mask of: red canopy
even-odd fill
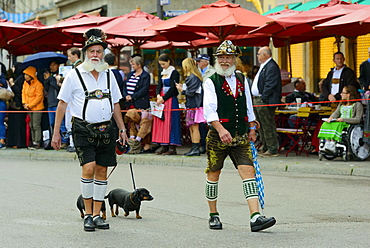
[[[9,43],[12,47],[12,53],[15,55],[20,55],[29,54],[24,52],[31,50],[31,53],[46,51],[64,51],[73,46],[77,46],[81,47],[85,40],[80,34],[77,35],[64,32],[64,29],[68,27],[91,25],[98,25],[102,23],[107,22],[115,17],[100,17],[88,15],[83,15],[81,12],[76,19],[72,17],[64,21],[61,21],[55,24],[43,27],[37,29],[27,33],[23,31],[23,35],[19,35],[19,37],[12,39]],[[85,28],[85,32],[86,30],[89,28]]]
[[[350,37],[354,37],[370,33],[370,6],[362,6],[364,7],[349,14],[332,20],[313,27],[317,30],[324,33],[329,33],[333,35],[340,35]]]
[[[220,42],[232,35],[244,35],[249,31],[266,23],[273,20],[269,18],[243,8],[238,4],[233,4],[223,0],[207,5],[204,5],[198,9],[176,17],[172,18],[161,23],[148,28],[148,30],[154,30],[160,32],[162,36],[171,33],[172,31],[181,32],[185,31],[203,33],[205,37],[210,33],[216,36]],[[177,41],[188,41],[191,39],[184,33],[179,37],[177,37]],[[164,31],[168,31],[165,34]]]
[[[0,43],[0,48],[4,48],[10,52],[13,47],[8,44],[8,41],[20,36],[23,34],[36,29],[36,27],[31,25],[17,24],[10,22],[4,21],[6,22],[1,21],[0,24],[0,38],[1,36]]]
[[[158,36],[157,32],[150,30],[144,30],[144,29],[153,25],[164,21],[156,16],[146,13],[142,11],[139,8],[127,14],[115,17],[111,20],[100,25],[98,27],[104,30],[108,37],[113,39],[116,38],[123,38],[129,41],[133,45],[137,48],[149,40],[168,41],[162,37]],[[95,25],[90,25],[86,26],[72,27],[62,31],[73,34],[81,34],[85,32],[87,28],[93,27]],[[114,43],[114,39],[110,41]]]
[[[290,16],[279,18],[265,25],[248,33],[264,36],[268,36],[273,37],[275,47],[281,46],[285,43],[291,44],[310,41],[332,36],[331,34],[320,32],[313,29],[313,26],[350,13],[364,7],[357,4],[351,4],[346,2],[335,0],[333,0],[327,4],[323,4],[316,8],[305,12],[301,12]],[[287,41],[282,44],[274,39],[276,38],[284,39]]]

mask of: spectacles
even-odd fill
[[[257,53],[257,56],[264,54],[265,53]]]
[[[341,94],[349,94],[349,92],[341,92]]]

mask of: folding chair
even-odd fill
[[[292,128],[284,128],[286,127],[277,128],[277,133],[286,135],[286,137],[279,147],[278,151],[280,152],[282,148],[286,145],[292,144],[286,153],[286,157],[293,150],[295,151],[296,155],[301,155],[302,151],[306,153],[307,156],[309,156],[307,151],[303,148],[308,144],[308,139],[309,135],[307,130],[307,126],[309,114],[309,112],[303,111],[307,109],[303,109],[296,114],[296,118],[293,119],[294,127]]]

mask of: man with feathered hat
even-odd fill
[[[230,157],[242,180],[242,188],[248,204],[250,213],[250,221],[251,231],[256,232],[270,227],[274,225],[276,221],[273,217],[267,218],[259,213],[258,195],[251,150],[250,141],[256,141],[256,134],[255,130],[259,124],[254,115],[251,95],[247,81],[243,74],[235,72],[236,57],[240,54],[240,49],[229,40],[225,40],[217,49],[215,54],[216,58],[215,68],[216,72],[205,81],[204,86],[204,115],[210,126],[210,130],[207,136],[207,161],[208,165],[205,171],[207,175],[205,194],[208,202],[210,213],[209,224],[209,228],[214,229],[222,229],[222,225],[217,208],[218,188],[219,177],[226,157]]]
[[[112,118],[113,116],[120,131],[118,139],[123,143],[127,141],[126,129],[122,119],[121,111],[119,101],[122,97],[114,75],[108,68],[108,64],[103,61],[104,51],[107,47],[105,40],[106,36],[102,29],[94,28],[88,30],[84,35],[87,40],[82,50],[85,54],[85,61],[67,74],[63,82],[60,92],[58,96],[59,102],[56,112],[55,130],[59,130],[62,121],[66,110],[67,105],[70,105],[70,110],[72,117],[72,129],[75,146],[82,170],[81,182],[80,184],[85,206],[84,231],[94,231],[95,228],[102,229],[109,229],[109,224],[104,221],[100,216],[100,211],[106,191],[107,185],[107,167],[117,165],[115,149],[117,136],[113,127]],[[61,138],[59,132],[55,132],[52,141],[52,145],[54,149],[59,150],[61,145]]]

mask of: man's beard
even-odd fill
[[[231,65],[225,70],[222,68],[219,62],[216,62],[214,67],[215,67],[216,72],[220,75],[223,76],[231,76],[234,72],[236,68],[235,64]],[[229,64],[231,63],[226,63]]]
[[[94,60],[100,60],[97,62],[92,62],[92,58],[89,58],[91,59],[85,60],[82,64],[83,68],[88,71],[92,71],[94,70],[98,72],[101,72],[109,68],[109,65],[105,62],[97,58],[94,58]]]

